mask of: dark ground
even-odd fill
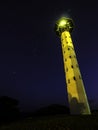
[[[0,130],[97,130],[98,128],[98,115],[89,115],[79,116],[63,115],[57,115],[51,116],[47,115],[49,116],[43,116],[31,117],[27,117],[24,119],[23,119],[16,121],[12,122],[14,123],[3,124],[0,126]]]
[[[0,111],[0,130],[97,130],[98,128],[98,110],[93,110],[91,115],[74,115],[70,115],[70,112],[68,107],[57,104],[52,104],[52,105],[45,107],[39,109],[34,112],[22,112],[20,113],[16,111],[11,111],[14,110],[10,108],[8,111],[4,108],[4,111]]]

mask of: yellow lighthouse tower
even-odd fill
[[[80,72],[79,67],[76,56],[74,48],[71,37],[70,33],[72,32],[73,28],[73,23],[72,19],[64,17],[60,19],[56,22],[55,27],[56,34],[61,38],[61,42],[63,57],[64,67],[66,78],[67,89],[69,104],[71,114],[91,114],[87,98],[86,93],[85,91],[83,82],[82,77]]]

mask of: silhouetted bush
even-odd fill
[[[3,97],[0,97],[0,120],[3,121],[9,121],[14,120],[18,118],[19,118],[20,114],[18,106],[19,103],[18,100],[14,99],[10,97],[5,96],[1,96]]]
[[[38,116],[43,115],[41,116],[48,115],[52,115],[65,114],[69,114],[70,112],[69,113],[69,108],[65,106],[56,104],[52,104],[52,105],[45,107],[44,107],[40,109],[35,112],[35,115],[40,115]]]

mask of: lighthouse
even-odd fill
[[[75,115],[79,114],[83,115],[84,114],[91,114],[89,105],[86,93],[83,82],[79,67],[75,52],[74,47],[71,36],[71,32],[72,32],[74,26],[73,21],[72,19],[64,17],[63,17],[57,21],[55,25],[55,30],[56,34],[60,37],[61,43],[62,53],[63,57],[64,69],[66,81],[67,90],[69,106],[70,110],[70,113]]]

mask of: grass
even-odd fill
[[[75,116],[61,115],[57,115],[55,116],[51,116],[35,117],[31,117],[15,122],[9,124],[3,125],[0,126],[0,130],[97,130],[98,128],[98,116],[94,115],[84,116]]]

